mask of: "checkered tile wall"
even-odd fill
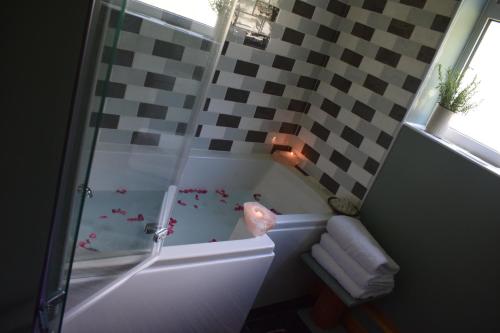
[[[120,34],[109,83],[107,87],[105,103],[100,123],[98,144],[105,143],[159,147],[163,149],[176,150],[180,149],[195,102],[198,97],[202,79],[209,61],[211,48],[215,46],[210,39],[211,29],[206,26],[137,2],[131,2],[137,12],[125,14],[122,30]],[[118,12],[114,9],[109,12],[108,29],[101,61],[105,64],[110,63],[112,40],[118,19]],[[98,96],[103,94],[104,79],[107,66],[101,66],[101,71],[96,90]],[[95,125],[97,117],[95,113],[91,119],[91,125]]]
[[[439,45],[458,4],[458,0],[239,0],[247,18],[251,7],[271,14],[267,17],[256,15],[254,27],[236,23],[229,32],[199,120],[193,147],[242,153],[257,153],[292,147],[305,157],[301,167],[332,192],[358,200],[363,198],[390,145]],[[111,95],[106,104],[104,127],[99,140],[104,141],[145,145],[169,145],[172,136],[184,134],[196,93],[207,62],[206,52],[212,45],[202,38],[171,33],[165,35],[163,26],[129,14],[119,43],[118,62],[113,68]],[[158,16],[186,29],[194,24],[164,13]],[[265,26],[264,31],[255,28]]]
[[[363,198],[393,139],[426,73],[458,4],[456,0],[402,0],[398,1],[374,0],[356,0],[342,1],[330,0],[315,8],[313,15],[319,19],[315,21],[334,30],[332,43],[317,45],[313,50],[329,56],[328,64],[319,70],[316,78],[320,80],[320,84],[309,100],[311,107],[302,121],[298,138],[293,147],[307,157],[302,167],[332,192],[358,199]]]

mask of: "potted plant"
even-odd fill
[[[426,127],[427,132],[438,137],[442,137],[452,116],[456,113],[467,113],[478,105],[471,100],[477,92],[479,84],[476,77],[468,84],[463,87],[462,82],[466,71],[461,73],[456,70],[448,68],[443,76],[442,66],[438,64],[438,71],[439,83],[436,88],[439,90],[439,101]]]

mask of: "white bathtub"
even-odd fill
[[[118,278],[112,283],[66,313],[63,328],[65,332],[116,332],[239,332],[250,309],[254,306],[259,306],[294,298],[305,294],[311,282],[311,274],[300,263],[299,254],[308,250],[319,238],[331,213],[325,201],[328,193],[310,182],[299,171],[279,165],[266,156],[252,157],[210,152],[190,155],[180,182],[179,187],[242,188],[266,194],[267,202],[284,214],[278,216],[277,226],[265,236],[253,237],[244,231],[240,223],[236,225],[228,240],[211,243],[204,243],[169,246],[158,248],[158,255],[153,256],[140,267]],[[72,280],[73,286],[84,286],[92,281],[92,277]],[[86,265],[103,265],[103,261],[97,260]],[[141,163],[147,163],[147,155],[144,156]],[[104,259],[113,265],[114,259]]]

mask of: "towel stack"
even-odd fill
[[[324,233],[319,244],[315,244],[312,248],[312,255],[320,265],[332,275],[354,298],[363,299],[388,293],[394,288],[394,275],[399,271],[399,267],[385,252],[377,242],[369,233],[359,220],[351,217],[337,215],[328,220],[327,227],[328,233]]]

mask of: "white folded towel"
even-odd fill
[[[399,271],[399,267],[394,261],[382,248],[366,229],[358,219],[341,215],[335,215],[327,222],[327,229],[329,234],[335,239],[338,244],[346,253],[349,256],[361,265],[368,273],[377,274],[394,274]]]
[[[338,264],[354,282],[363,289],[369,289],[375,287],[387,287],[392,288],[394,284],[393,274],[374,274],[367,271],[356,261],[349,256],[338,244],[332,236],[325,232],[321,237],[320,245],[332,258],[336,264]]]
[[[371,288],[370,290],[366,290],[357,285],[346,273],[340,266],[336,264],[326,251],[319,244],[315,244],[312,248],[312,255],[320,265],[334,277],[345,290],[355,298],[360,299],[372,297],[388,293],[393,289],[391,288]]]

